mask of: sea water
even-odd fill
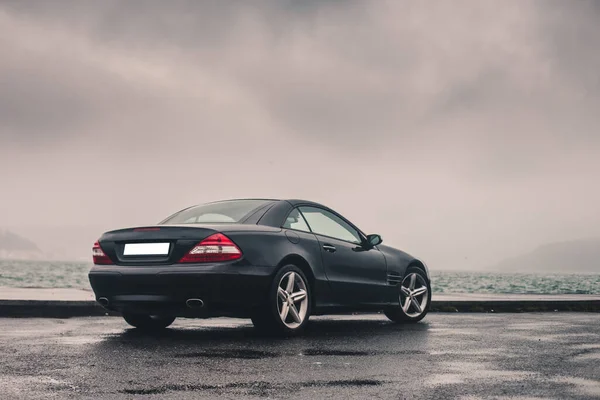
[[[521,293],[544,294],[600,294],[600,274],[512,273],[453,271],[442,271],[431,269],[433,293]],[[0,260],[0,287],[39,288],[73,288],[91,290],[87,274],[92,265],[85,262],[61,262]]]

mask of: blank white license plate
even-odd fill
[[[124,256],[143,255],[168,255],[169,251],[170,243],[138,243],[134,244],[125,244],[124,251]]]

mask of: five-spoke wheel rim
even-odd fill
[[[410,273],[403,279],[400,289],[400,305],[405,315],[412,318],[418,317],[425,312],[429,300],[428,291],[429,291],[426,280],[419,273]]]
[[[308,292],[303,278],[297,272],[291,271],[283,275],[278,285],[278,291],[277,302],[279,315],[284,325],[291,329],[299,328],[306,316],[308,308]]]

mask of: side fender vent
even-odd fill
[[[402,279],[402,277],[399,273],[395,272],[390,272],[389,274],[388,272],[387,279],[388,285],[395,286],[401,283]]]

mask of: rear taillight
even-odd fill
[[[113,264],[112,260],[107,256],[106,255],[102,249],[98,241],[96,241],[93,246],[92,250],[93,260],[94,264],[101,265],[109,265]]]
[[[217,233],[210,236],[193,247],[179,262],[182,263],[201,263],[216,262],[231,261],[239,259],[242,257],[242,252],[231,239],[221,233]]]

